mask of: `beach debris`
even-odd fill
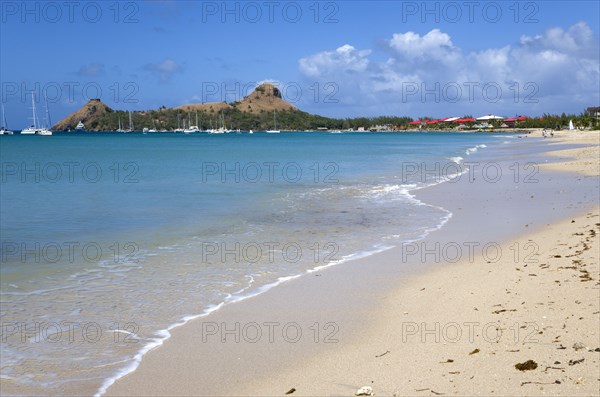
[[[583,349],[587,348],[586,347],[582,342],[575,342],[572,347],[577,351]]]
[[[521,385],[522,386],[529,384],[547,385],[556,384],[561,384],[561,382],[560,380],[556,380],[553,382],[542,382],[530,381],[522,382]]]
[[[514,309],[510,309],[510,310],[505,309],[501,309],[499,310],[493,311],[492,314],[499,314],[505,312],[515,312],[518,310]]]
[[[476,354],[480,352],[480,349],[477,348],[475,349],[468,354],[471,355]]]
[[[447,363],[451,363],[455,361],[452,359],[447,359],[447,361],[443,362],[439,362],[443,364]]]
[[[420,391],[427,391],[429,390],[432,394],[439,395],[443,395],[444,393],[437,392],[432,389],[428,388],[424,388],[426,389],[416,389],[415,391],[419,392]]]
[[[522,371],[535,370],[538,366],[538,365],[535,361],[531,360],[527,360],[526,362],[520,363],[515,364],[515,368],[518,370]]]
[[[286,392],[285,395],[289,395],[295,392],[297,390],[294,388],[292,388]]]
[[[584,269],[579,271],[583,274],[579,276],[581,282],[589,281],[593,280],[592,279],[588,271]]]
[[[374,356],[377,358],[378,358],[383,356],[391,352],[389,350],[379,355]]]
[[[600,347],[597,348],[592,351],[596,352],[600,352]]]
[[[357,391],[355,394],[355,396],[370,396],[374,395],[372,387],[368,386],[364,386],[357,390]]]
[[[574,360],[569,360],[568,365],[571,366],[578,364],[579,364],[585,361],[585,358],[580,358],[582,359]]]

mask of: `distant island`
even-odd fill
[[[162,107],[158,110],[136,111],[130,113],[134,131],[141,131],[145,128],[161,131],[172,131],[192,125],[204,130],[211,128],[218,128],[223,124],[229,129],[246,131],[250,130],[259,131],[273,129],[275,116],[277,125],[283,130],[351,129],[366,128],[374,124],[387,125],[396,125],[405,124],[413,119],[406,117],[388,117],[345,119],[329,118],[304,112],[282,99],[281,91],[272,84],[265,83],[260,85],[249,95],[240,101],[231,103],[217,102],[198,104],[188,104],[173,108]],[[53,126],[52,130],[57,131],[75,130],[80,122],[84,125],[86,131],[116,131],[120,128],[129,129],[129,112],[112,109],[99,99],[91,99],[88,103]]]
[[[344,131],[392,131],[415,130],[440,130],[459,129],[459,124],[448,123],[428,117],[422,117],[416,122],[409,117],[383,116],[369,118],[363,117],[340,119],[325,117],[304,112],[282,99],[281,91],[272,84],[266,83],[260,85],[249,95],[239,101],[230,103],[218,102],[199,104],[188,104],[173,108],[162,107],[157,110],[135,111],[131,112],[112,109],[99,99],[91,99],[80,109],[67,116],[52,127],[52,131],[64,131],[83,130],[92,132],[125,130],[140,131],[144,130],[167,131],[181,130],[187,127],[196,126],[201,130],[224,127],[231,130],[253,131],[262,131],[274,128],[274,118],[280,130],[301,131],[337,130]],[[499,120],[489,124],[495,128],[508,127],[517,128],[555,128],[559,126],[563,128],[572,120],[576,127],[596,128],[600,125],[598,108],[590,108],[578,115],[553,115],[545,114],[540,118],[520,118],[509,126]],[[477,124],[474,120],[463,123],[462,129],[478,129]],[[467,120],[472,119],[472,115],[465,115],[462,119]]]

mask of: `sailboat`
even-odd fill
[[[118,128],[116,132],[120,132],[123,133],[128,132],[122,128],[122,125],[120,116],[119,115],[118,122]]]
[[[224,116],[222,113],[220,116],[220,121],[221,127],[220,127],[217,129],[213,129],[209,130],[209,133],[214,134],[230,133],[230,130],[227,130],[225,126]]]
[[[1,108],[2,114],[2,127],[0,127],[0,135],[4,135],[4,134],[8,135],[12,135],[14,134],[13,131],[9,130],[8,129],[7,123],[6,121],[4,109],[4,107],[3,103]]]
[[[134,131],[134,127],[132,119],[132,113],[133,112],[129,111],[129,128],[128,132],[132,132]]]
[[[33,124],[31,126],[24,129],[21,132],[22,135],[32,135],[36,133],[37,129],[37,118],[35,108],[35,103],[34,94],[32,91],[32,97],[31,95],[32,101],[32,120]]]
[[[222,112],[221,116],[221,120],[222,126],[219,130],[225,133],[228,133],[233,131],[231,130],[226,128],[225,121],[225,116]]]
[[[200,132],[200,130],[198,126],[198,115],[196,111],[196,125],[191,125],[191,121],[189,112],[188,114],[188,128],[183,130],[183,132],[187,134],[192,133]]]
[[[35,95],[32,91],[32,119],[33,123],[31,126],[24,129],[21,132],[22,135],[35,135],[33,134],[42,135],[52,135],[52,131],[46,128],[38,127],[38,119],[36,114],[35,103]],[[46,111],[48,115],[47,108],[47,102],[46,104]]]
[[[178,113],[177,116],[177,121],[178,125],[177,129],[174,130],[174,132],[184,132],[184,128],[183,130],[180,126],[180,113]]]
[[[268,130],[265,132],[270,133],[279,133],[282,131],[278,130],[277,131],[276,116],[276,111],[274,111],[274,129],[272,130]]]
[[[50,114],[49,111],[47,99],[48,98],[44,97],[45,101],[45,116],[46,126],[40,129],[36,132],[36,134],[46,136],[50,136],[53,134],[50,128],[51,124]]]
[[[212,120],[213,119],[209,119],[209,128],[205,131],[209,133],[214,133],[215,130],[213,129]]]
[[[153,128],[149,129],[147,129],[147,132],[153,133],[157,132],[156,125],[156,124],[154,120],[152,120]]]

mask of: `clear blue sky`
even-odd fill
[[[286,97],[304,111],[338,117],[394,115],[445,117],[494,113],[507,116],[582,111],[586,106],[599,106],[599,31],[600,10],[598,1],[512,1],[480,2],[340,1],[306,2],[268,1],[244,2],[180,1],[26,2],[0,1],[0,79],[9,127],[22,128],[30,121],[30,90],[46,92],[54,122],[80,107],[100,89],[102,100],[115,109],[140,110],[191,103],[239,99],[258,82],[273,81],[280,85]]]

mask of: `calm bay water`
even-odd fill
[[[278,133],[216,135],[132,134],[59,134],[52,137],[24,136],[3,136],[0,140],[2,168],[0,206],[0,288],[2,332],[2,380],[42,393],[95,393],[112,378],[134,369],[144,352],[165,340],[171,327],[235,301],[266,290],[290,278],[363,255],[384,250],[403,241],[417,240],[439,227],[452,215],[447,210],[417,201],[409,192],[441,181],[433,172],[425,178],[414,167],[435,169],[435,164],[452,171],[462,159],[477,156],[477,150],[509,140],[490,134],[430,133],[378,134]]]

